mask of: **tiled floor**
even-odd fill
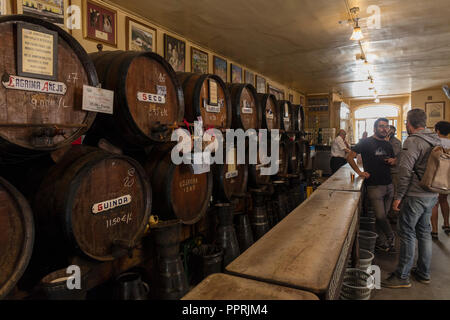
[[[450,235],[447,235],[441,228],[439,232],[439,240],[433,240],[433,251],[431,271],[431,283],[427,285],[423,284],[411,279],[412,287],[405,289],[393,289],[381,288],[381,290],[374,290],[372,294],[372,300],[379,300],[433,300],[440,299],[450,300]],[[376,254],[373,264],[380,266],[383,280],[391,272],[395,270],[397,264],[398,254]],[[439,212],[439,229],[442,224],[442,217]],[[417,257],[417,245],[416,247],[416,259]],[[398,248],[398,240],[397,245]]]

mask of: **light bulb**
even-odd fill
[[[363,39],[364,37],[360,27],[359,26],[355,26],[351,37],[350,40],[358,41]]]

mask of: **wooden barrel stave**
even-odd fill
[[[202,74],[177,72],[178,78],[182,84],[185,100],[185,118],[188,122],[192,123],[197,120],[200,115],[202,117],[204,128],[212,128],[225,129],[230,127],[232,118],[231,109],[231,104],[230,95],[227,87],[220,77],[212,74]],[[207,110],[204,105],[204,100],[208,105],[210,92],[209,85],[209,81],[214,81],[217,85],[217,95],[218,105],[220,108],[220,112],[211,112]]]
[[[98,138],[103,136],[121,148],[147,146],[157,142],[165,142],[170,141],[172,129],[182,121],[184,112],[184,98],[181,86],[171,66],[160,56],[151,52],[137,52],[115,51],[113,52],[98,52],[90,55],[93,60],[105,88],[115,91],[114,108],[113,115],[101,115],[90,134]],[[156,94],[165,95],[165,102],[161,103],[141,101],[142,97],[138,98],[138,92],[149,94]]]
[[[22,276],[30,260],[33,248],[34,240],[34,219],[29,205],[25,198],[8,182],[0,177],[0,271],[0,299],[4,298],[10,293]]]
[[[257,130],[261,128],[262,118],[261,113],[261,109],[255,88],[250,84],[227,84],[231,94],[232,113],[233,115],[232,125],[233,129],[242,129],[245,131],[249,129],[253,129]],[[247,106],[243,105],[247,102]]]
[[[152,150],[144,166],[152,184],[154,197],[153,214],[163,220],[180,219],[183,224],[193,224],[199,221],[205,214],[211,197],[213,185],[211,172],[195,175],[191,170],[190,165],[185,164],[175,165],[171,159],[171,144],[166,146],[156,147]]]
[[[96,86],[98,82],[96,71],[86,52],[76,40],[61,28],[40,19],[26,16],[11,16],[0,17],[0,41],[7,45],[0,47],[0,54],[4,58],[0,63],[0,67],[3,71],[3,77],[16,74],[17,69],[15,47],[17,37],[15,27],[19,22],[29,26],[38,26],[58,33],[57,77],[56,81],[64,83],[67,87],[65,95],[18,90],[10,90],[0,85],[0,106],[5,109],[0,112],[0,146],[4,158],[10,158],[16,161],[45,152],[55,150],[71,143],[87,131],[94,121],[96,113],[81,110],[83,84]],[[57,131],[47,124],[54,124],[58,127]]]
[[[275,96],[271,94],[259,94],[258,92],[258,97],[260,100],[261,111],[262,117],[262,128],[270,130],[275,129],[280,129],[280,111],[278,107],[278,102]]]
[[[59,253],[60,255],[77,254],[83,254],[99,261],[109,261],[125,253],[121,248],[126,242],[130,248],[137,244],[144,232],[149,218],[151,205],[151,188],[143,168],[135,161],[128,157],[108,153],[99,149],[82,146],[74,146],[59,163],[49,170],[47,176],[42,182],[34,200],[33,205],[41,236],[50,241],[58,241],[65,240],[63,246],[67,250]],[[130,196],[129,203],[106,210],[106,205],[111,206],[112,200]],[[98,213],[94,212],[94,204],[103,203],[104,211]]]

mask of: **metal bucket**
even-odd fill
[[[341,300],[369,300],[370,298],[371,292],[374,287],[374,278],[368,273],[362,270],[350,268],[346,270],[343,281],[340,297]]]
[[[360,217],[360,225],[359,229],[373,232],[375,231],[375,227],[376,219],[372,217]]]
[[[192,250],[193,255],[195,268],[194,271],[194,278],[196,283],[200,282],[209,275],[215,273],[220,273],[222,270],[223,252],[218,246],[208,244],[204,244],[197,247]]]
[[[364,249],[374,253],[376,241],[378,235],[374,232],[364,230],[360,230],[358,235],[359,245],[361,249]]]
[[[374,258],[374,254],[373,253],[369,251],[364,249],[360,249],[359,252],[359,260],[360,264],[359,269],[366,271],[368,270],[368,269],[371,265]]]

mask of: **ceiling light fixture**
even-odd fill
[[[364,36],[360,27],[358,23],[359,19],[357,16],[357,15],[359,11],[359,7],[354,7],[350,9],[350,13],[356,17],[352,18],[355,23],[352,35],[350,39],[351,40],[355,41],[359,41],[363,39],[364,37]]]

